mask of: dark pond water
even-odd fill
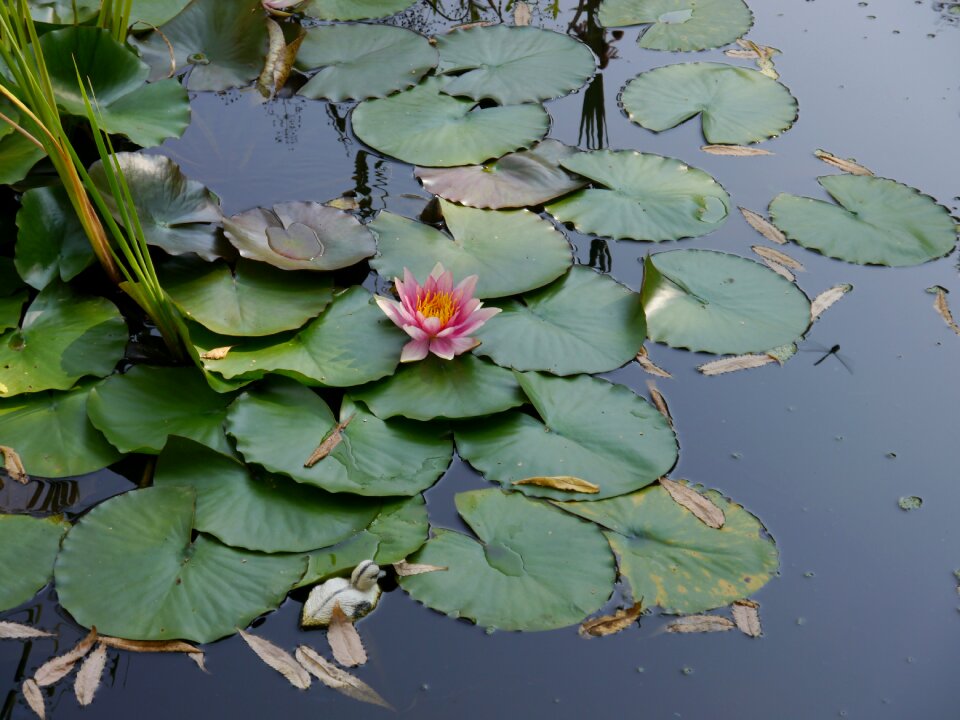
[[[786,365],[707,379],[694,370],[706,357],[652,346],[651,358],[675,376],[658,382],[672,409],[682,446],[675,474],[721,490],[758,515],[777,539],[782,558],[781,574],[759,593],[765,635],[757,641],[735,633],[700,636],[667,636],[662,618],[645,617],[641,628],[605,639],[582,640],[574,628],[537,634],[486,632],[427,610],[399,592],[392,592],[360,627],[372,661],[358,673],[409,718],[584,717],[787,719],[848,718],[941,720],[960,715],[954,682],[960,662],[960,599],[953,571],[960,567],[960,452],[955,415],[960,404],[960,341],[936,314],[925,288],[938,284],[960,294],[956,255],[914,269],[863,268],[827,259],[793,246],[787,250],[808,268],[797,280],[810,297],[837,283],[851,282],[856,289],[814,325],[803,348],[839,348],[850,369],[832,356],[815,365],[822,353],[802,352]],[[705,155],[697,126],[690,124],[657,136],[630,124],[617,108],[616,95],[627,79],[651,67],[691,58],[638,50],[633,30],[611,45],[616,53],[591,89],[550,104],[554,138],[586,147],[632,148],[678,157],[717,176],[738,204],[761,212],[778,191],[818,196],[817,175],[832,172],[811,155],[816,147],[857,158],[878,173],[922,189],[956,211],[960,202],[960,30],[938,3],[927,0],[755,0],[753,40],[782,49],[776,68],[801,103],[800,120],[787,135],[766,145],[776,156],[740,159]],[[384,207],[410,215],[424,204],[409,166],[380,158],[351,137],[347,107],[291,99],[260,106],[252,92],[194,98],[194,123],[183,139],[161,149],[221,196],[227,213],[284,200],[325,200],[353,190],[370,214]],[[208,647],[208,676],[182,657],[120,655],[86,717],[191,718],[227,717],[366,718],[385,714],[325,690],[295,691],[233,638]],[[120,475],[104,472],[72,484],[0,488],[0,509],[61,508],[73,513],[131,485]],[[32,717],[16,692],[20,682],[56,649],[51,641],[0,643],[0,719]],[[602,266],[631,287],[639,287],[644,244],[599,242],[570,233],[581,261]],[[454,526],[453,494],[486,484],[458,462],[428,497],[433,524]],[[304,636],[296,625],[300,605],[294,598],[265,620],[257,632],[288,648],[305,641],[322,648],[323,635]],[[68,645],[79,635],[48,592],[5,618],[58,629]],[[723,228],[707,238],[664,245],[713,248],[746,255],[759,236],[733,215]],[[73,693],[64,685],[47,702],[58,720],[80,715]],[[444,26],[425,4],[400,17],[412,28],[432,32]],[[633,364],[609,376],[644,393],[647,376]],[[567,29],[576,4],[567,0],[549,26]],[[921,496],[922,508],[908,512],[898,508],[899,497]],[[695,57],[724,61],[720,50]]]

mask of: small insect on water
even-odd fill
[[[829,348],[817,343],[809,343],[810,347],[799,348],[800,350],[808,352],[819,352],[824,354],[812,364],[815,366],[819,365],[832,356],[838,360],[850,374],[854,373],[848,358],[840,354],[841,345],[836,344]]]

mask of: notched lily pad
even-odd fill
[[[641,47],[649,49],[675,51],[695,51],[719,47],[733,42],[744,35],[752,27],[753,18],[750,10],[743,0],[603,0],[599,9],[598,20],[603,27],[647,25],[638,41]]]
[[[37,518],[24,515],[0,514],[0,565],[4,570],[4,580],[0,588],[0,611],[11,609],[30,599],[52,578],[54,561],[59,550],[61,538],[70,526],[60,517]]]

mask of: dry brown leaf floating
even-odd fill
[[[592,494],[598,493],[600,489],[598,485],[583,479],[571,476],[536,476],[511,482],[514,485],[533,485],[562,491]]]
[[[853,290],[853,285],[849,284],[841,284],[830,288],[817,295],[811,303],[811,320],[815,321],[828,309],[848,293]]]
[[[287,652],[270,642],[264,639],[239,629],[239,633],[244,640],[263,662],[283,675],[293,686],[304,690],[309,689],[311,682],[310,676],[302,666]]]
[[[688,510],[702,522],[711,528],[718,529],[724,526],[725,520],[724,512],[706,497],[689,486],[667,478],[660,478],[660,483],[676,503]]]
[[[342,441],[342,431],[347,428],[355,415],[351,415],[347,420],[335,426],[321,442],[308,459],[304,462],[304,467],[308,468],[312,467],[321,460],[328,456]]]
[[[776,262],[769,260],[765,258],[761,258],[764,264],[773,271],[785,279],[790,282],[795,282],[796,279],[792,272],[785,267]]]
[[[668,626],[668,632],[675,633],[690,633],[721,632],[730,630],[735,628],[735,624],[727,618],[721,616],[711,615],[692,615],[679,618]]]
[[[5,467],[11,479],[21,484],[27,484],[29,477],[18,453],[11,447],[0,445],[0,454],[4,456]]]
[[[654,405],[657,409],[667,420],[671,427],[673,426],[673,420],[664,397],[659,391],[652,380],[648,380],[646,383]]]
[[[447,571],[449,568],[445,566],[439,566],[426,564],[408,563],[405,559],[393,564],[394,570],[399,577],[405,577],[423,574],[438,571]]]
[[[96,692],[100,685],[107,658],[107,646],[101,642],[96,648],[83,662],[77,674],[74,684],[74,691],[80,706],[88,706],[93,700]]]
[[[948,303],[947,296],[947,290],[940,286],[934,286],[926,290],[935,294],[934,307],[946,323],[956,334],[960,335],[960,329],[953,316]]]
[[[340,607],[339,603],[335,603],[331,615],[331,620],[328,627],[327,636],[334,658],[337,662],[346,667],[354,667],[365,664],[367,660],[367,655],[361,639],[355,626]]]
[[[801,263],[790,256],[775,249],[759,245],[755,245],[750,248],[762,258],[779,264],[790,269],[800,271],[806,270]]]
[[[617,609],[614,614],[586,620],[580,626],[578,632],[582,637],[601,637],[618,633],[634,624],[642,613],[642,600],[630,607]]]
[[[514,13],[513,18],[515,26],[530,26],[532,19],[532,14],[529,4],[521,0],[517,0],[514,7]]]
[[[130,640],[108,636],[100,636],[99,641],[108,647],[121,650],[145,653],[173,653],[204,654],[201,649],[189,643],[181,641],[152,641]]]
[[[751,637],[758,637],[762,635],[762,630],[759,612],[759,603],[746,599],[736,601],[732,604],[731,609],[734,621],[738,629],[745,634]]]
[[[351,674],[331,663],[321,656],[308,646],[300,645],[296,652],[296,659],[313,675],[325,685],[356,700],[373,704],[392,710],[395,709],[369,686]]]
[[[0,621],[0,639],[20,639],[46,637],[54,637],[54,634],[37,628],[12,622]]]
[[[343,197],[336,198],[324,203],[327,206],[345,211],[355,211],[360,209],[359,203],[354,197],[346,196],[341,196]]]
[[[34,679],[29,678],[22,684],[22,691],[25,699],[28,705],[41,720],[45,719],[45,704],[43,695]]]
[[[725,156],[741,157],[773,155],[773,152],[764,149],[738,145],[709,144],[701,146],[701,151],[714,155]]]
[[[227,357],[233,346],[224,346],[215,348],[200,354],[199,357],[204,360],[221,360]]]
[[[283,88],[289,76],[298,51],[301,44],[306,36],[305,29],[299,28],[299,34],[293,41],[287,44],[282,27],[273,19],[267,17],[266,22],[269,39],[269,45],[263,69],[257,81],[257,87],[263,97],[270,98]]]
[[[644,371],[652,375],[665,378],[672,378],[672,375],[655,364],[650,360],[647,351],[645,347],[641,347],[636,357],[638,363]]]
[[[89,634],[79,642],[69,651],[44,663],[35,673],[34,678],[38,686],[43,687],[53,684],[71,672],[75,664],[89,652],[98,639],[96,628],[92,628]]]
[[[698,366],[698,371],[707,376],[711,376],[760,367],[775,362],[775,358],[767,354],[748,354],[724,358]]]
[[[864,166],[852,160],[841,158],[821,149],[817,149],[813,154],[822,161],[843,171],[850,174],[857,175],[871,176],[875,174]]]
[[[761,215],[755,212],[742,207],[738,207],[741,213],[748,224],[765,238],[777,244],[787,244],[787,237],[775,226],[768,220]]]

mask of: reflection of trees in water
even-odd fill
[[[608,38],[606,29],[600,26],[597,17],[600,0],[581,0],[568,27],[568,33],[588,46],[598,58],[600,70],[583,93],[583,99],[578,139],[578,144],[588,149],[597,149],[606,147],[608,143],[605,100],[602,70],[606,68],[610,61],[617,57],[617,50],[612,45],[623,36],[621,31],[613,31]]]
[[[612,263],[612,257],[609,249],[608,242],[604,239],[596,238],[591,241],[589,253],[588,265],[601,272],[608,273],[611,271]]]
[[[513,0],[423,0],[406,11],[387,21],[425,34],[433,34],[444,31],[453,26],[477,22],[512,23]],[[535,23],[547,26],[558,19],[560,12],[560,0],[526,0],[533,13]]]
[[[299,142],[299,132],[302,125],[303,98],[287,98],[277,97],[266,103],[266,113],[273,118],[273,125],[276,131],[275,138],[275,143],[285,145],[291,149]]]
[[[2,511],[35,512],[52,515],[58,514],[80,502],[80,491],[78,482],[74,480],[61,480],[49,481],[32,478],[25,487],[15,483],[7,477],[0,475],[0,491],[7,489],[8,493],[3,493]],[[5,483],[10,483],[9,489]]]

